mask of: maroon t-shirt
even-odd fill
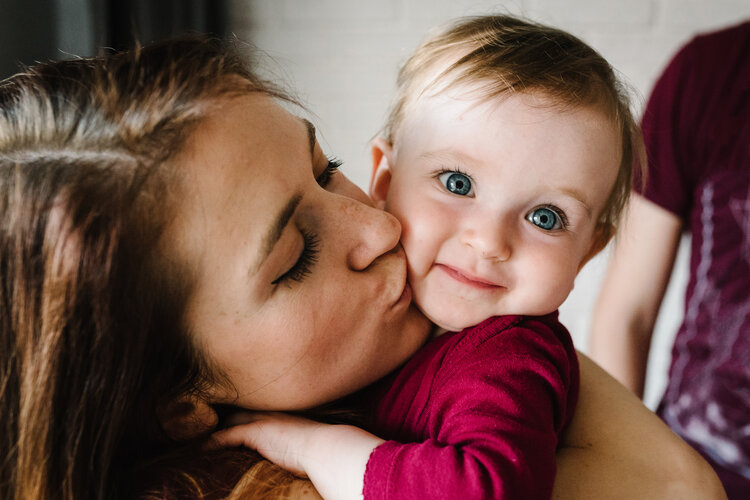
[[[491,318],[460,333],[447,333],[430,342],[413,356],[400,371],[380,385],[381,392],[376,402],[374,433],[390,440],[376,448],[369,458],[364,480],[364,499],[470,499],[477,498],[537,500],[550,498],[556,469],[556,450],[559,434],[572,418],[577,400],[579,387],[578,361],[570,335],[558,321],[556,312],[542,317],[506,316]]]
[[[733,28],[695,38],[676,55],[656,85],[642,120],[650,166],[645,197],[683,219],[692,236],[689,280],[685,300],[685,316],[673,346],[669,383],[658,410],[663,419],[678,433],[721,467],[726,468],[744,495],[750,495],[750,21]]]

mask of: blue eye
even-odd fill
[[[467,175],[453,171],[440,173],[439,178],[441,182],[449,192],[461,196],[468,196],[473,194],[471,180]]]
[[[553,208],[543,207],[532,210],[526,217],[526,219],[533,224],[542,229],[547,231],[564,229],[565,225],[562,214]]]

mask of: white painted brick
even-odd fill
[[[318,32],[322,30],[333,29],[347,32],[377,30],[392,25],[402,18],[402,0],[351,0],[347,1],[337,0],[275,0],[281,5],[282,23],[283,28]]]
[[[701,31],[717,29],[723,26],[737,23],[744,19],[750,18],[750,0],[727,0],[717,1],[695,0],[662,0],[662,22],[665,29],[676,30],[690,30]]]
[[[490,14],[504,14],[525,15],[528,10],[527,4],[530,0],[482,1],[429,0],[407,0],[405,12],[410,24],[423,26],[427,22],[427,27],[443,23],[450,19],[463,16]]]
[[[585,37],[585,41],[600,52],[618,72],[623,80],[636,89],[643,99],[647,97],[651,90],[656,79],[678,48],[684,44],[689,36],[678,31],[655,34],[643,34],[639,36],[626,36],[622,34],[596,34]],[[641,105],[635,108],[640,111]]]
[[[530,10],[531,16],[562,27],[569,26],[593,26],[599,29],[630,29],[649,25],[653,17],[654,5],[655,0],[633,0],[629,1],[617,0],[583,0],[571,1],[549,0],[534,0]]]

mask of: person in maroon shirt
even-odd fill
[[[727,29],[696,37],[678,52],[655,85],[642,121],[649,159],[648,177],[644,194],[634,194],[629,215],[608,272],[594,316],[591,347],[594,358],[637,394],[642,397],[652,331],[671,272],[680,238],[685,231],[691,234],[690,275],[686,293],[684,318],[674,341],[668,383],[657,412],[679,434],[713,463],[731,498],[747,498],[750,487],[750,21]]]
[[[364,498],[550,498],[555,474],[555,454],[560,434],[574,414],[579,390],[578,360],[569,333],[557,320],[557,310],[568,295],[580,268],[608,242],[631,187],[631,161],[642,146],[629,107],[609,64],[591,48],[568,33],[504,15],[463,19],[424,42],[406,64],[399,77],[399,95],[383,137],[373,142],[373,177],[369,193],[376,203],[398,218],[403,228],[401,241],[407,256],[410,291],[421,311],[445,333],[417,353],[377,395],[372,429],[376,435],[340,433],[354,463],[369,457],[362,479]],[[332,472],[322,457],[320,467],[305,471],[322,492],[334,491],[347,471]],[[291,454],[314,454],[304,443],[290,443]],[[240,429],[222,435],[227,440],[242,438]]]

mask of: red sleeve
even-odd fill
[[[692,46],[689,44],[681,49],[669,64],[657,82],[652,92],[642,119],[642,125],[649,166],[646,187],[644,193],[646,198],[681,217],[687,217],[690,209],[691,186],[694,182],[691,175],[696,159],[691,153],[693,132],[698,104],[690,100],[692,96],[698,96],[702,93],[693,88],[696,82],[692,75]]]
[[[366,499],[442,499],[503,498],[550,499],[556,468],[557,434],[570,419],[577,395],[578,371],[574,351],[567,349],[545,324],[542,332],[516,327],[496,335],[486,334],[438,374],[429,406],[429,439],[419,443],[403,444],[389,441],[376,448],[369,460],[365,477],[364,494]]]

